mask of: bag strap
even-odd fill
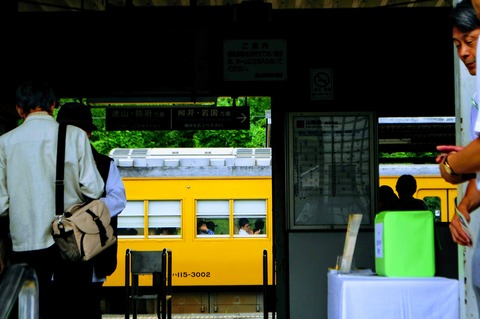
[[[58,138],[57,145],[57,153],[56,176],[55,184],[56,200],[56,215],[63,215],[64,205],[64,166],[65,154],[66,124],[59,124]]]

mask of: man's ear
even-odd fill
[[[53,115],[53,112],[56,105],[56,102],[52,102],[54,103],[50,106],[48,113],[51,115]]]
[[[25,119],[26,115],[24,114],[23,110],[20,106],[20,105],[17,104],[16,107],[17,112],[22,119]]]

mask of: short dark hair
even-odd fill
[[[462,0],[456,4],[456,6],[452,10],[450,14],[450,19],[452,26],[457,28],[460,32],[464,33],[468,33],[480,27],[480,21],[477,16],[474,8],[472,4],[471,0]]]
[[[255,222],[255,230],[262,230],[264,226],[264,221],[261,219],[257,219]]]
[[[207,221],[206,224],[208,229],[209,229],[213,231],[215,231],[216,225],[213,221]]]
[[[242,227],[243,227],[247,224],[249,224],[249,220],[246,218],[240,218],[239,221],[239,226]]]
[[[401,175],[398,179],[396,185],[396,190],[400,197],[411,196],[415,193],[417,188],[417,184],[416,180],[412,175],[406,174],[405,175]]]
[[[17,88],[16,95],[16,103],[22,110],[26,114],[30,113],[30,110],[40,108],[44,111],[50,111],[51,106],[56,103],[56,98],[52,88],[46,83],[42,81],[27,81],[22,84]]]
[[[75,102],[69,102],[61,106],[57,114],[56,119],[58,123],[77,126],[85,131],[90,132],[97,130],[97,128],[94,124],[92,114],[89,106],[81,103]]]

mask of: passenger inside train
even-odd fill
[[[212,231],[212,234],[215,234],[215,229],[217,225],[216,225],[214,221],[207,221],[206,224],[208,229]]]
[[[159,235],[176,235],[177,233],[177,229],[173,227],[165,227],[161,228],[157,228],[156,234]]]
[[[396,210],[428,210],[427,206],[423,200],[419,199],[413,197],[417,189],[417,184],[416,180],[414,176],[408,174],[404,174],[399,177],[396,184],[396,190],[399,197],[398,204]]]
[[[263,219],[257,219],[254,224],[253,234],[264,234],[264,224],[265,224]]]
[[[197,223],[197,234],[200,235],[214,235],[214,232],[210,229],[208,228],[207,223],[205,220],[198,220]]]
[[[383,185],[379,187],[378,196],[378,209],[377,213],[379,213],[383,211],[388,211],[395,210],[398,204],[398,197],[390,186],[386,185]]]
[[[242,236],[247,236],[251,234],[252,234],[252,230],[250,228],[250,224],[248,219],[246,218],[240,218],[239,221],[239,230],[238,234]]]

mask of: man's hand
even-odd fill
[[[440,173],[443,179],[447,182],[455,185],[458,184],[463,183],[467,181],[471,178],[471,176],[467,174],[450,174],[452,173],[446,171],[445,165],[444,163],[445,159],[448,154],[441,154],[437,158],[437,162],[439,163],[439,167]],[[456,152],[452,152],[451,151],[450,155]]]
[[[459,216],[456,213],[449,225],[449,227],[453,241],[458,244],[464,246],[472,246],[472,243],[469,237],[465,231],[463,230]],[[467,211],[462,211],[462,212],[467,220],[470,221],[470,215]]]
[[[438,151],[443,152],[437,156],[436,159],[436,163],[441,163],[445,157],[446,156],[450,153],[453,152],[457,152],[463,149],[464,148],[463,146],[449,145],[439,145],[436,147]]]
[[[448,153],[453,152],[451,151],[457,152],[463,149],[464,148],[463,146],[451,145],[439,145],[436,147],[438,151],[446,153]]]

